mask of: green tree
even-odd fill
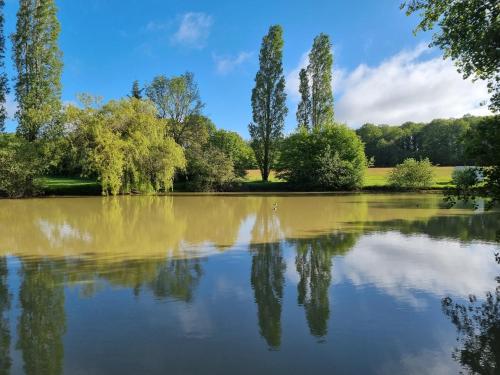
[[[255,77],[255,86],[252,93],[253,122],[248,126],[251,138],[251,145],[255,153],[256,159],[264,181],[268,181],[269,174],[274,162],[275,155],[279,142],[283,136],[284,122],[287,112],[286,104],[285,81],[282,62],[283,48],[283,30],[278,24],[270,27],[268,34],[263,38],[259,58],[260,68]]]
[[[407,15],[417,13],[421,16],[421,20],[414,32],[433,30],[437,24],[439,30],[434,33],[431,45],[443,49],[445,58],[451,58],[457,66],[459,72],[463,74],[464,78],[473,77],[488,81],[488,87],[492,94],[491,98],[490,109],[494,112],[500,111],[500,8],[497,0],[405,0],[400,7],[405,10]]]
[[[300,85],[299,83],[299,91],[301,98],[301,100],[298,105],[296,116],[298,127],[303,126],[309,131],[311,127],[311,100],[309,82],[307,70],[302,68],[299,74]]]
[[[188,72],[182,75],[169,78],[162,76],[155,77],[152,82],[146,89],[146,95],[155,105],[160,118],[167,120],[168,124],[167,131],[167,135],[172,136],[177,143],[182,146],[187,146],[188,142],[187,134],[200,114],[204,105],[201,101],[198,87],[195,81],[192,73]]]
[[[474,161],[475,165],[479,166],[484,179],[484,186],[486,194],[490,199],[489,205],[491,206],[500,203],[500,154],[499,150],[500,140],[500,115],[485,118],[479,123],[468,131],[466,137],[466,154]]]
[[[68,121],[74,129],[71,135],[72,141],[81,151],[79,152],[83,170],[86,175],[96,174],[101,182],[103,194],[112,194],[136,192],[145,193],[152,193],[172,189],[174,175],[179,170],[185,168],[186,161],[182,148],[170,137],[165,137],[164,122],[156,117],[156,110],[151,103],[132,98],[118,101],[111,101],[102,107],[94,108],[87,105],[83,110],[72,106],[68,108]]]
[[[21,138],[10,135],[5,135],[0,141],[0,193],[12,198],[18,198],[35,195],[40,192],[40,188],[37,179],[42,174],[46,167],[40,154],[40,148],[36,142],[29,142]]]
[[[16,32],[12,35],[13,51],[13,57],[17,73],[17,78],[15,87],[18,109],[16,116],[18,120],[18,134],[30,141],[36,140],[40,135],[44,127],[52,125],[57,121],[61,107],[60,99],[61,89],[62,55],[57,42],[60,31],[60,27],[57,17],[57,10],[54,0],[20,0],[17,16]]]
[[[140,87],[139,83],[136,79],[133,83],[130,97],[133,98],[141,100],[142,98],[142,92],[145,90],[141,88]]]
[[[6,96],[9,92],[7,75],[5,71],[5,44],[4,25],[5,21],[4,16],[4,12],[5,0],[0,0],[0,133],[5,132],[5,121],[7,117],[6,104]]]
[[[276,170],[279,177],[299,187],[326,190],[352,190],[362,186],[365,171],[367,163],[362,143],[354,131],[344,125],[330,124],[319,130],[309,133],[303,127],[283,141]]]
[[[234,172],[237,177],[245,177],[247,169],[252,169],[256,165],[255,156],[251,147],[238,133],[221,129],[214,132],[209,141],[216,147],[223,151],[226,155],[230,157],[234,164]]]
[[[314,39],[313,46],[309,55],[309,64],[307,69],[311,82],[311,124],[313,129],[319,129],[325,125],[333,123],[334,114],[332,86],[332,74],[333,56],[331,48],[332,46],[328,35],[322,33]]]

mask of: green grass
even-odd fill
[[[95,180],[75,177],[44,177],[39,181],[46,195],[101,195],[101,190],[100,184]],[[263,192],[273,192],[290,190],[291,188],[286,182],[277,178],[273,171],[270,176],[269,182],[263,182],[259,170],[249,170],[245,179],[237,190],[240,191]],[[387,176],[392,168],[368,168],[365,178],[364,188],[371,190],[382,189],[387,188]],[[450,186],[452,172],[455,167],[435,167],[435,182],[432,188],[440,189]],[[175,190],[182,190],[180,185]]]
[[[392,168],[369,168],[366,173],[365,177],[364,188],[382,187],[386,187],[388,185],[387,181],[387,177]],[[435,177],[433,188],[443,188],[451,186],[451,177],[454,167],[434,167]]]
[[[76,177],[44,177],[39,180],[40,184],[46,195],[100,195],[101,191],[101,186],[96,180]]]
[[[388,186],[387,177],[392,168],[369,168],[366,173],[365,177],[364,186],[366,188],[376,188],[378,187],[383,188]],[[435,175],[435,180],[433,188],[442,188],[450,186],[451,182],[451,177],[454,167],[434,167]],[[259,170],[249,170],[247,174],[245,183],[249,183],[253,186],[258,186],[257,183],[264,184],[261,179],[261,175]],[[273,172],[271,172],[268,184],[280,182],[283,183],[283,181],[277,178]]]

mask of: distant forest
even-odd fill
[[[400,126],[365,124],[355,131],[365,144],[365,152],[372,165],[378,167],[392,167],[408,158],[423,159],[428,158],[434,165],[451,166],[472,165],[474,161],[468,159],[466,152],[466,132],[482,122],[489,117],[478,117],[468,115],[458,119],[435,119],[428,123],[422,123],[406,122]]]

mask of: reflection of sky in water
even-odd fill
[[[424,302],[417,297],[419,293],[431,294],[437,297],[449,296],[454,297],[467,298],[471,293],[480,296],[492,289],[492,283],[499,271],[499,267],[492,260],[497,249],[496,245],[474,242],[466,244],[450,240],[434,240],[424,235],[403,235],[397,232],[378,233],[362,236],[351,251],[337,263],[335,282],[348,281],[357,286],[373,285],[378,289],[394,297],[405,301],[416,307]]]

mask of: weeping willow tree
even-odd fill
[[[85,108],[81,109],[74,107],[67,108],[68,128],[73,129],[70,137],[75,149],[79,150],[82,169],[86,175],[96,174],[102,186],[103,195],[135,192],[142,193],[155,193],[172,189],[174,175],[178,169],[184,169],[186,163],[183,150],[171,137],[165,136],[165,122],[156,116],[156,109],[151,103],[132,98],[115,101],[111,101],[103,106],[94,106],[89,100],[84,100]]]

